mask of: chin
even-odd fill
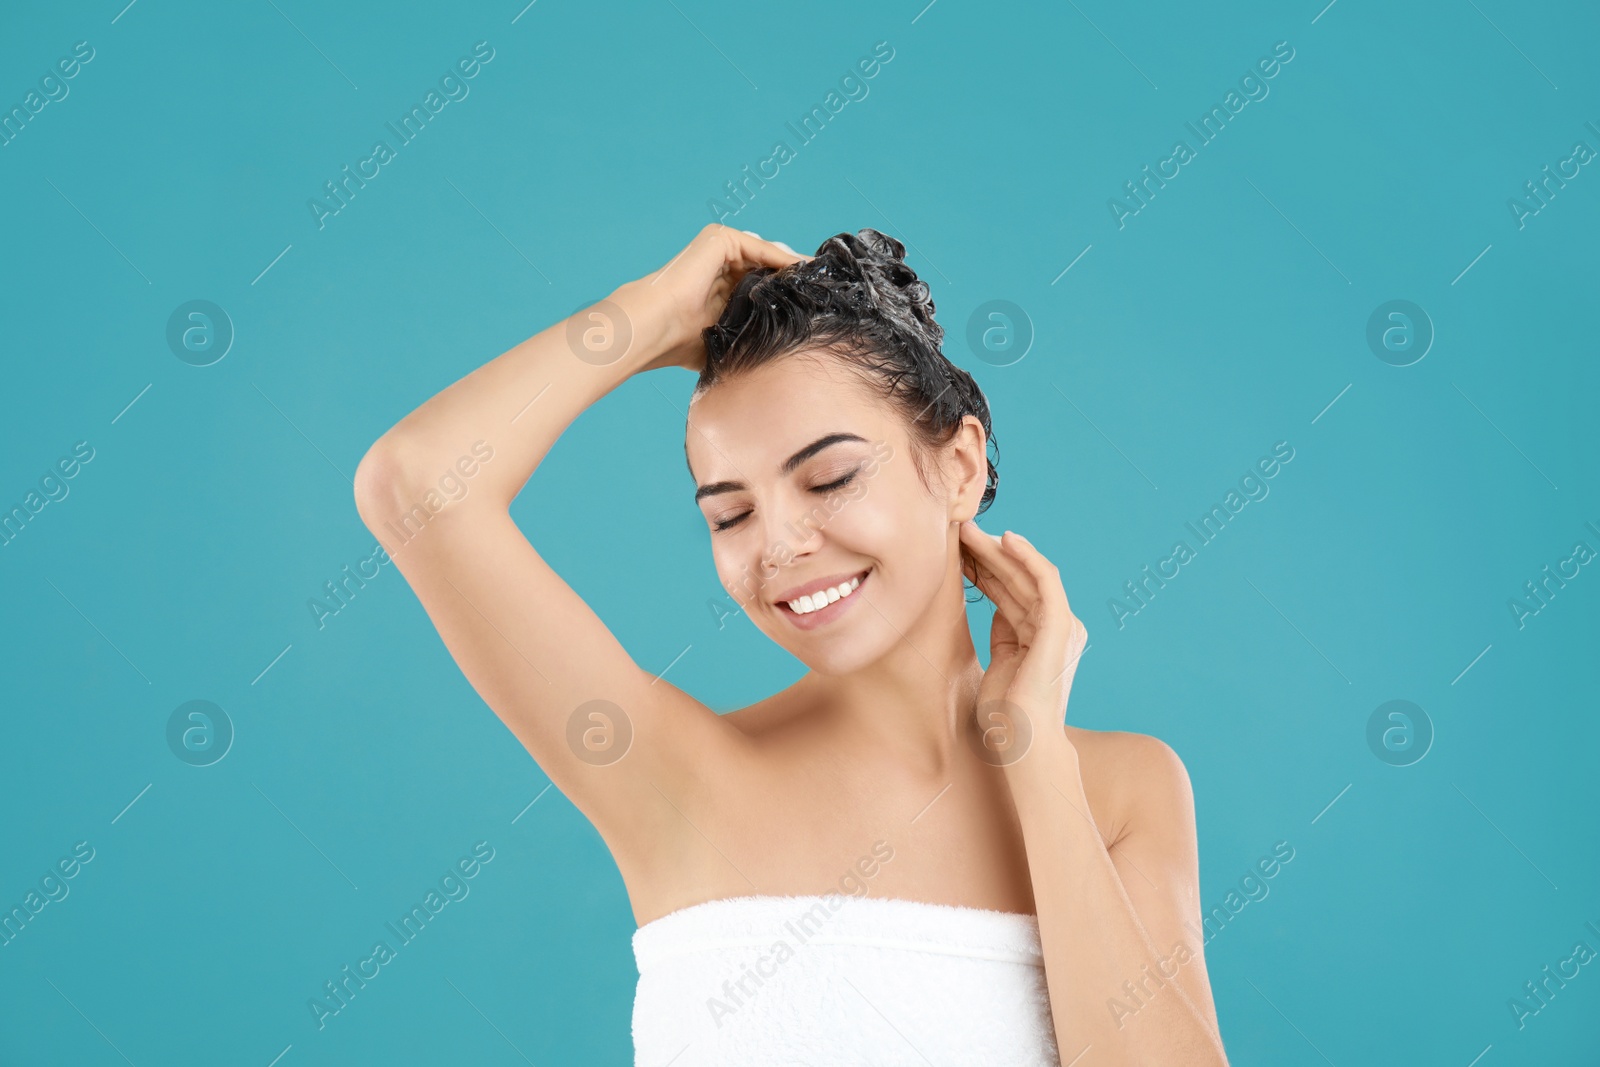
[[[812,671],[819,674],[834,676],[847,675],[867,666],[878,659],[884,651],[879,649],[864,649],[857,643],[842,644],[838,647],[829,647],[821,650],[813,649],[809,658],[796,655]]]
[[[824,638],[816,637],[802,643],[773,640],[815,673],[833,676],[846,675],[867,667],[887,655],[902,638],[883,619],[877,618],[872,624],[850,633],[841,632]]]

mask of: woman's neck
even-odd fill
[[[862,669],[843,675],[806,674],[802,683],[808,691],[808,701],[845,744],[873,746],[868,750],[893,755],[896,763],[933,776],[942,776],[963,753],[967,717],[971,714],[983,670],[972,642],[963,602],[959,611],[931,612],[923,623],[897,641],[887,654]]]

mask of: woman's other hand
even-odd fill
[[[1029,743],[1060,742],[1068,697],[1079,659],[1087,643],[1087,629],[1070,609],[1058,569],[1022,536],[1011,531],[997,538],[968,520],[960,526],[964,573],[997,606],[991,627],[991,657],[978,694],[978,714],[990,716],[1026,715],[1028,726],[979,720],[984,729],[1027,730],[1020,738],[1000,737],[1001,743],[1023,742],[1014,759],[996,758],[1003,767],[1020,760]]]

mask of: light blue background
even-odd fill
[[[871,225],[901,238],[937,301],[951,357],[977,374],[993,405],[1003,481],[985,526],[1025,531],[1058,565],[1092,642],[1071,695],[1071,722],[1158,734],[1184,757],[1194,782],[1207,909],[1280,840],[1296,855],[1206,950],[1224,1034],[1234,1065],[1591,1064],[1600,1045],[1600,962],[1590,965],[1519,1031],[1506,1002],[1600,923],[1596,640],[1600,569],[1590,564],[1519,630],[1507,602],[1600,524],[1594,408],[1600,165],[1589,165],[1520,230],[1506,202],[1581,139],[1600,149],[1595,8],[1579,2],[1129,4],[624,4],[315,5],[293,0],[228,5],[115,1],[0,13],[0,103],[9,110],[80,39],[96,56],[0,155],[5,203],[0,503],[8,510],[80,439],[96,456],[0,555],[4,656],[0,902],[9,909],[80,839],[97,855],[0,955],[0,1062],[23,1064],[631,1063],[632,913],[602,841],[475,695],[392,567],[319,631],[306,601],[373,550],[347,481],[368,444],[403,414],[474,367],[674,255],[706,220],[715,197],[882,40],[895,57],[731,222],[809,252],[832,233]],[[686,372],[630,380],[566,432],[513,508],[526,533],[646,667],[687,689],[722,710],[786,686],[801,668],[738,617],[719,630],[709,602],[721,596],[681,453]],[[319,1033],[306,1003],[480,839],[496,849],[470,890]],[[1280,440],[1296,450],[1269,488],[1120,630],[1106,605]],[[306,203],[483,39],[495,59],[320,231]],[[1106,205],[1281,40],[1295,59],[1123,229]],[[221,704],[238,732],[225,760],[196,769],[167,749],[166,719],[191,698]],[[166,347],[168,315],[194,298],[222,305],[238,336],[220,363],[194,368]],[[1421,304],[1438,334],[1424,360],[1395,368],[1367,348],[1367,317],[1392,298]],[[1391,698],[1423,707],[1437,735],[1420,763],[1395,768],[1367,748],[1367,718]],[[997,368],[966,347],[968,317],[994,298],[1022,306],[1036,335],[1026,359]]]

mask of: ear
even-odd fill
[[[986,435],[980,421],[971,414],[965,416],[954,437],[946,447],[946,461],[951,487],[947,518],[951,522],[960,522],[975,518],[987,483]]]

